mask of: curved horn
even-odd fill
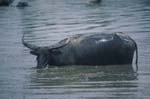
[[[70,38],[66,38],[66,39],[60,41],[56,44],[48,47],[43,47],[43,49],[49,49],[53,50],[61,48],[65,46],[69,43],[70,43]]]
[[[25,35],[23,35],[22,40],[23,45],[33,50],[41,49],[44,50],[48,49],[53,50],[61,48],[65,46],[69,43],[70,43],[70,39],[68,38],[67,38],[63,40],[62,40],[56,44],[54,45],[49,46],[41,47],[31,44],[30,44],[26,42],[25,43],[24,37],[25,39]]]
[[[24,39],[25,35],[23,33],[22,41],[23,45],[33,50],[36,50],[40,48],[41,47],[35,46],[37,45],[30,44],[26,42],[25,41]]]

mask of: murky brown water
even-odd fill
[[[118,99],[149,99],[150,97],[150,37],[150,0],[102,0],[101,4],[96,5],[92,5],[88,4],[88,0],[28,0],[30,7],[25,8],[7,7],[0,7],[0,99],[100,99],[102,98],[107,99],[111,98]],[[41,46],[51,45],[55,43],[64,38],[74,34],[94,33],[103,32],[117,32],[121,31],[126,33],[136,40],[139,48],[139,68],[138,72],[135,72],[135,66],[111,66],[107,67],[89,66],[82,66],[52,67],[48,69],[39,70],[32,68],[36,66],[36,61],[34,56],[30,55],[29,50],[22,45],[22,35],[25,34],[25,39],[29,42]]]

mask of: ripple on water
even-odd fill
[[[42,98],[63,99],[83,99],[115,98],[122,99],[149,99],[150,91],[149,82],[150,76],[149,71],[150,57],[149,52],[150,54],[150,33],[149,35],[150,29],[150,4],[149,0],[104,0],[98,5],[88,5],[89,0],[44,0],[29,0],[30,7],[20,9],[13,7],[0,7],[0,93],[0,98],[3,99],[44,99]],[[36,66],[36,58],[29,53],[29,49],[25,48],[22,44],[22,35],[25,34],[25,40],[36,45],[41,46],[50,46],[63,39],[74,34],[94,33],[107,32],[119,32],[124,32],[131,36],[137,42],[139,51],[139,70],[137,74],[133,69],[124,67],[123,68],[102,67],[95,66],[91,67],[87,66],[83,66],[75,67],[77,66],[63,67],[51,67],[48,69],[39,70],[31,68]]]

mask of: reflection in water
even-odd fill
[[[122,92],[126,92],[126,94],[124,95],[122,95],[122,97],[127,95],[134,96],[134,92],[138,91],[135,89],[138,87],[138,83],[134,82],[137,80],[137,73],[135,72],[134,71],[131,65],[125,65],[123,66],[81,66],[61,67],[53,67],[46,69],[42,69],[38,70],[30,75],[31,79],[29,86],[30,90],[32,90],[33,94],[48,95],[52,95],[50,96],[57,95],[64,95],[65,97],[64,99],[66,98],[66,95],[79,94],[77,97],[81,97],[83,93],[83,96],[84,97],[86,97],[84,94],[89,94],[90,98],[91,97],[90,95],[91,93],[97,97],[104,97],[108,95],[113,97],[118,95],[118,94]],[[131,87],[130,88],[130,89],[127,88]],[[39,90],[34,90],[37,89]],[[55,96],[58,97],[60,96]],[[111,92],[111,96],[110,94]]]
[[[88,4],[91,6],[98,5],[103,1],[101,0],[91,0]]]
[[[42,84],[42,82],[37,80],[39,79],[37,78],[44,78],[50,81],[49,82],[49,84],[51,84],[50,82],[52,81],[56,82],[56,86],[58,84],[59,86],[59,81],[58,82],[52,77],[56,77],[56,80],[59,80],[59,79],[64,81],[64,83],[61,82],[60,84],[65,84],[66,81],[66,83],[73,82],[80,82],[100,81],[121,81],[132,80],[136,80],[137,78],[137,73],[135,72],[134,71],[131,65],[121,65],[117,66],[75,66],[57,67],[51,67],[48,69],[38,69],[37,72],[32,74],[36,78],[31,80],[34,80],[32,82],[36,81],[41,82],[38,84]]]

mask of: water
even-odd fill
[[[25,8],[7,7],[0,7],[0,99],[102,99],[100,98],[109,99],[111,98],[116,99],[150,99],[150,60],[149,62],[150,56],[150,0],[102,0],[102,3],[94,5],[92,4],[88,4],[89,0],[27,0],[30,6]],[[44,69],[40,70],[35,69],[36,63],[35,57],[30,54],[28,49],[22,45],[22,35],[25,34],[25,39],[29,42],[41,46],[45,46],[54,44],[60,40],[74,34],[94,33],[103,32],[117,32],[121,31],[126,33],[132,37],[137,42],[139,50],[139,69],[137,73],[135,70],[135,66],[108,66],[104,67],[92,66],[93,67],[85,66],[76,66],[52,67],[48,69]]]
[[[15,6],[19,3],[17,2],[20,2],[20,0],[13,0],[11,4],[11,6]]]

